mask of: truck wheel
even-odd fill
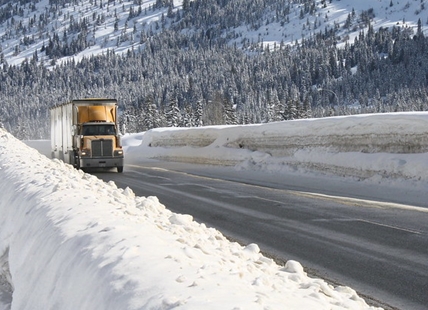
[[[118,166],[117,168],[117,172],[120,173],[124,172],[123,171],[123,166]]]
[[[77,169],[80,169],[80,163],[79,156],[77,151],[73,151],[72,156],[72,158],[70,158],[70,163],[72,163],[73,167]]]

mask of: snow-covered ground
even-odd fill
[[[229,241],[218,231],[194,221],[190,215],[174,214],[155,197],[136,197],[129,188],[119,189],[112,182],[106,183],[56,160],[52,160],[0,129],[0,187],[2,195],[0,202],[0,309],[237,309],[364,309],[371,308],[350,287],[333,287],[323,280],[308,277],[299,262],[289,260],[283,267],[261,254],[256,244],[242,245]],[[232,165],[231,169],[258,171],[259,175],[290,172],[304,174],[325,173],[331,178],[412,188],[425,194],[428,188],[427,149],[428,113],[399,113],[284,122],[262,125],[209,127],[193,129],[157,129],[146,133],[125,136],[127,163],[136,163],[143,157],[161,157],[180,160]],[[400,143],[408,146],[400,149]]]

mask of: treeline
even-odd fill
[[[141,0],[135,0],[131,6],[120,8],[129,15],[126,21],[117,19],[114,26],[123,33],[117,41],[139,40],[139,48],[120,55],[115,54],[114,47],[102,55],[87,57],[78,62],[72,59],[63,63],[56,61],[64,56],[70,56],[94,44],[93,28],[105,22],[104,9],[113,6],[116,1],[91,0],[88,6],[101,8],[89,18],[76,19],[67,14],[68,26],[63,33],[43,32],[43,28],[58,14],[62,14],[60,8],[72,5],[80,9],[76,0],[50,0],[43,14],[31,16],[28,24],[15,23],[1,39],[24,34],[22,45],[38,39],[29,35],[30,29],[37,28],[44,40],[41,49],[19,66],[8,65],[0,48],[0,92],[2,100],[0,107],[0,123],[19,138],[32,139],[49,138],[49,107],[72,99],[86,97],[113,97],[119,99],[122,131],[135,132],[163,126],[197,126],[219,124],[243,124],[268,122],[301,118],[362,113],[428,110],[428,40],[423,34],[420,20],[417,31],[400,26],[374,31],[370,24],[374,11],[351,12],[344,27],[356,30],[369,26],[367,31],[361,30],[354,42],[339,47],[338,27],[320,30],[292,46],[282,43],[266,48],[259,42],[242,41],[242,48],[227,44],[230,40],[239,38],[242,34],[229,30],[244,23],[253,30],[269,23],[279,23],[286,28],[290,14],[298,15],[302,20],[306,16],[316,14],[317,4],[314,0],[247,0],[183,1],[182,10],[173,10],[173,0],[157,0],[148,10],[167,8],[165,15],[148,30],[136,31],[138,25],[130,23],[132,19],[147,12],[140,10]],[[0,10],[0,17],[12,25],[10,10]],[[3,8],[12,8],[13,14],[23,14],[19,5],[4,4]],[[24,7],[33,8],[38,1],[23,1]],[[303,25],[314,30],[318,23]],[[131,34],[125,31],[126,27],[133,27]],[[321,5],[327,6],[329,1],[321,1]]]
[[[375,33],[371,27],[367,33],[362,32],[353,44],[338,49],[333,42],[328,46],[325,40],[306,40],[294,47],[284,46],[276,51],[260,50],[255,54],[250,55],[223,43],[201,40],[198,32],[191,36],[180,35],[173,31],[165,31],[148,39],[144,49],[119,56],[112,52],[84,59],[79,62],[69,61],[51,70],[33,60],[27,60],[20,66],[3,65],[0,75],[0,91],[2,99],[0,120],[7,129],[20,138],[49,138],[49,107],[68,100],[83,97],[116,97],[120,102],[122,127],[129,132],[141,131],[160,126],[195,126],[217,124],[242,124],[267,122],[306,117],[319,117],[360,113],[428,110],[428,39],[420,32],[415,34],[404,28],[381,29]]]

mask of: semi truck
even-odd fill
[[[121,145],[121,141],[118,126],[118,122],[117,99],[85,98],[87,99],[78,99],[55,106],[50,109],[51,127],[51,138],[52,158],[56,158],[72,165],[76,168],[84,170],[88,168],[116,168],[119,173],[123,172],[124,160],[124,153]]]

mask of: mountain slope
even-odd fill
[[[402,111],[422,111],[428,109],[428,42],[423,33],[425,25],[419,18],[426,15],[425,1],[412,1],[404,5],[396,1],[303,1],[256,0],[176,1],[53,1],[2,1],[0,7],[1,66],[0,75],[2,104],[0,108],[0,124],[19,138],[47,138],[49,134],[49,107],[78,97],[113,97],[119,99],[123,132],[136,132],[163,126],[195,126],[215,124],[249,124],[301,118],[362,113]],[[179,111],[175,116],[167,111]]]
[[[77,58],[113,50],[118,53],[132,49],[137,50],[143,47],[147,39],[165,29],[171,28],[181,32],[192,32],[203,31],[213,39],[221,38],[244,49],[253,49],[259,45],[279,46],[283,44],[291,44],[304,38],[310,38],[319,33],[333,32],[335,38],[339,43],[351,40],[362,30],[367,29],[368,23],[372,23],[375,28],[397,26],[416,28],[420,18],[423,29],[427,29],[425,1],[409,1],[404,4],[393,0],[371,1],[286,1],[271,0],[261,1],[184,1],[180,0],[162,1],[158,0],[140,1],[104,1],[86,0],[78,2],[72,1],[37,1],[31,0],[16,4],[12,1],[3,1],[0,11],[0,35],[2,42],[2,61],[15,65],[21,63],[25,58],[43,60],[48,64],[58,59]]]

